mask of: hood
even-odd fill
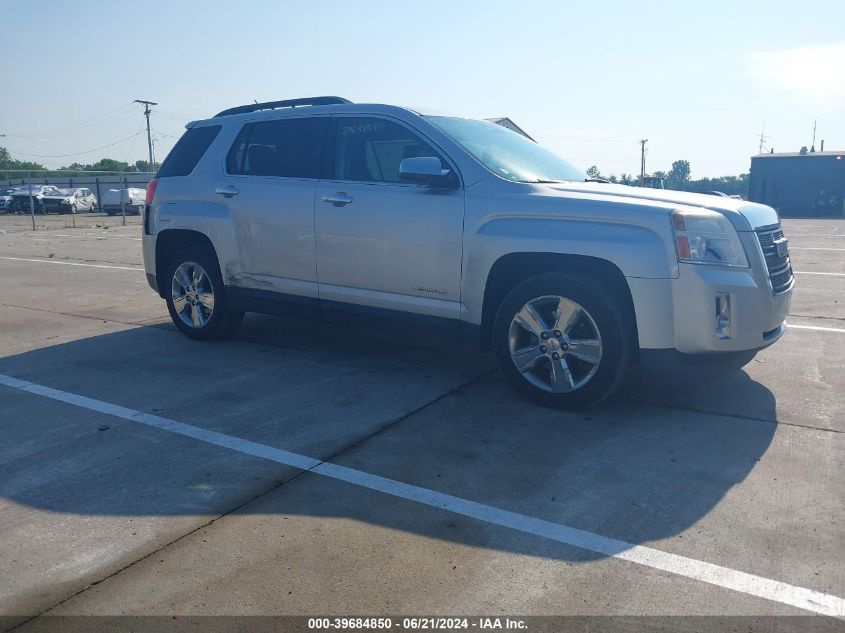
[[[688,192],[634,187],[623,185],[587,182],[582,183],[572,182],[545,185],[556,191],[591,194],[630,199],[635,199],[666,203],[672,205],[703,208],[719,212],[726,216],[738,231],[747,231],[779,223],[779,219],[775,210],[768,206],[743,200]]]

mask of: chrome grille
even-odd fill
[[[782,228],[777,224],[776,226],[764,227],[756,230],[756,235],[764,256],[772,287],[775,294],[784,292],[791,287],[793,280],[793,273],[788,253],[781,257],[777,252],[777,242],[784,237]]]

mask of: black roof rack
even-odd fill
[[[347,104],[352,102],[347,99],[335,96],[317,96],[319,97],[302,98],[278,101],[249,104],[227,109],[214,116],[217,117],[281,108],[304,106]]]

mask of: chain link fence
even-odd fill
[[[141,224],[146,186],[155,174],[151,172],[115,172],[67,170],[0,170],[0,233],[82,228],[106,228]]]

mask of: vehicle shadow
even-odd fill
[[[744,480],[770,445],[776,424],[685,410],[673,406],[681,396],[653,390],[646,405],[623,397],[584,412],[560,412],[530,404],[509,388],[494,369],[491,357],[386,338],[365,332],[249,315],[236,340],[206,344],[190,341],[165,325],[139,328],[82,339],[0,359],[1,374],[339,464],[463,498],[637,544],[677,536],[707,515],[734,486]],[[211,516],[225,513],[299,475],[296,469],[119,418],[0,386],[4,423],[0,429],[0,499],[44,512],[87,517]],[[391,501],[379,493],[366,492],[367,503],[349,503],[360,491],[338,493],[339,482],[316,484],[313,477],[300,478],[256,502],[243,506],[237,513],[294,514],[343,517],[473,546],[579,562],[602,556],[523,535],[437,511],[393,511]],[[740,371],[728,377],[735,397],[751,403],[764,419],[775,420],[775,399],[769,390]],[[696,385],[699,399],[720,400],[720,383]]]

